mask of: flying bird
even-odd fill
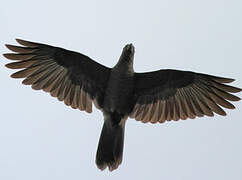
[[[92,112],[92,103],[97,108],[102,111],[104,118],[104,122],[100,137],[96,155],[96,164],[99,169],[103,170],[108,167],[110,171],[118,168],[122,161],[124,140],[125,123],[128,118],[133,118],[144,123],[161,123],[172,120],[176,121],[180,119],[184,120],[188,118],[193,119],[196,117],[211,116],[215,113],[223,116],[227,115],[221,107],[232,109],[236,107],[229,101],[239,101],[240,98],[230,93],[236,93],[241,91],[241,89],[226,84],[233,82],[234,79],[187,71],[164,69],[152,72],[138,73],[134,72],[133,67],[134,56],[135,50],[133,44],[128,44],[124,47],[120,57],[116,65],[112,69],[100,64],[83,54],[71,51],[61,48],[39,43],[16,39],[17,42],[23,46],[6,45],[7,48],[16,53],[8,53],[4,54],[5,58],[16,61],[5,65],[11,69],[21,69],[10,76],[13,78],[24,78],[22,84],[29,85],[35,90],[43,90],[50,93],[52,97],[57,97],[59,101],[63,101],[66,105],[76,109],[90,113]]]

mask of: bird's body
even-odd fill
[[[99,144],[96,160],[97,165],[102,169],[106,168],[108,165],[110,170],[116,169],[122,160],[123,144],[125,123],[127,119],[130,112],[132,111],[134,104],[133,105],[134,100],[132,100],[134,91],[134,77],[133,64],[130,55],[131,54],[133,56],[134,50],[132,45],[127,45],[124,49],[123,53],[120,58],[117,64],[111,71],[107,88],[106,88],[103,105],[104,125],[100,139]],[[126,48],[130,50],[130,54],[126,54]]]
[[[112,69],[110,75],[109,80],[104,99],[104,103],[103,110],[109,112],[113,112],[125,115],[127,116],[132,110],[133,106],[133,104],[127,104],[127,102],[131,102],[132,97],[133,99],[134,87],[134,77],[133,64],[131,60],[126,60],[126,58],[131,58],[124,55],[120,57],[120,59],[116,66]]]
[[[236,108],[228,101],[239,101],[240,98],[230,93],[237,93],[242,89],[227,85],[227,83],[232,83],[233,79],[186,71],[172,70],[162,70],[144,73],[137,73],[133,71],[134,49],[132,43],[125,46],[118,62],[113,68],[106,67],[96,62],[87,56],[79,53],[52,46],[17,39],[17,42],[23,46],[6,45],[8,48],[17,53],[10,53],[4,54],[5,58],[17,61],[6,65],[10,69],[23,69],[11,75],[14,78],[25,78],[22,84],[31,85],[34,90],[43,90],[50,93],[54,97],[75,109],[83,110],[89,113],[92,112],[92,103],[103,112],[104,122],[99,142],[96,158],[96,165],[102,170],[108,167],[110,171],[116,169],[122,161],[125,123],[128,118],[133,118],[138,121],[155,123],[183,119],[207,116],[213,116],[214,112],[220,115],[227,115],[221,107],[232,109]]]

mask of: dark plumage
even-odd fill
[[[86,56],[82,54],[60,48],[38,43],[17,39],[17,42],[23,46],[6,45],[7,48],[17,53],[8,53],[3,55],[7,58],[16,61],[5,65],[12,69],[23,69],[11,75],[14,78],[24,78],[23,84],[32,85],[33,89],[38,90],[42,89],[74,109],[79,109],[91,113],[92,111],[92,103],[103,112],[104,118],[104,123],[99,142],[96,158],[96,165],[102,170],[108,167],[110,171],[116,169],[122,161],[124,134],[125,123],[128,117],[134,118],[138,121],[155,123],[183,119],[201,117],[205,115],[212,116],[216,113],[220,115],[227,115],[221,107],[232,109],[236,108],[229,101],[239,101],[240,98],[230,93],[236,93],[242,90],[225,84],[235,81],[233,79],[186,71],[172,70],[162,70],[144,73],[135,73],[133,70],[134,48],[132,44],[126,45],[117,64],[112,68],[105,67]]]

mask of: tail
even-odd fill
[[[103,170],[107,167],[108,167],[110,171],[117,169],[120,164],[121,164],[122,160],[123,153],[124,135],[124,126],[125,120],[122,125],[121,120],[121,118],[117,119],[117,117],[106,116],[99,141],[99,143],[96,155],[96,163],[98,168],[102,170]],[[113,122],[121,122],[117,124],[112,123]],[[112,119],[112,118],[116,118],[116,119]]]

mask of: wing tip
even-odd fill
[[[5,64],[5,68],[6,67],[10,69],[16,69],[14,68],[13,68],[12,63],[7,63],[9,64]]]
[[[17,42],[22,41],[26,41],[20,38],[16,38],[15,39]]]
[[[27,41],[24,40],[19,38],[14,39],[16,40],[16,42],[22,45],[27,46],[25,45]]]
[[[10,53],[5,53],[1,55],[5,56],[4,57],[10,60],[16,60],[16,59],[12,57],[16,54]]]
[[[235,95],[236,99],[235,101],[240,101],[242,99],[240,97],[236,96]]]
[[[224,83],[231,83],[235,81],[235,79],[231,78],[225,78],[224,82],[225,80],[226,82]]]
[[[10,50],[11,50],[12,45],[8,44],[5,44],[5,47]]]
[[[9,76],[12,78],[16,78],[14,79],[20,78],[16,73],[14,73]]]
[[[236,80],[232,78],[222,77],[217,77],[213,78],[214,80],[219,82],[222,83],[231,83],[235,81]]]
[[[242,88],[237,88],[238,92],[241,92],[242,90]]]
[[[14,39],[21,45],[25,46],[26,47],[37,47],[38,45],[38,43],[33,42],[25,40],[18,38]]]
[[[219,113],[215,112],[215,113],[219,114],[217,115],[226,116],[227,114],[222,108],[222,111],[217,112]]]
[[[208,77],[209,78],[210,78],[215,81],[221,83],[231,83],[235,81],[235,80],[236,79],[232,78],[225,77],[212,75],[206,74],[202,74]]]
[[[2,54],[4,57],[8,59],[7,54],[9,53],[6,53]]]

